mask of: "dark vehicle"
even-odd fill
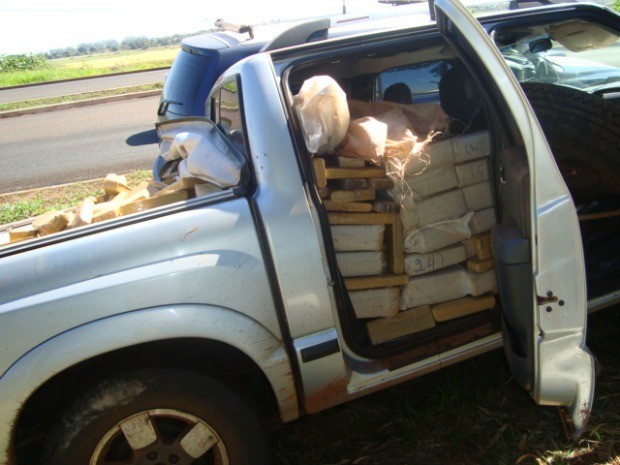
[[[266,44],[262,43],[247,43],[229,33],[223,32],[214,33],[188,37],[181,42],[181,49],[174,62],[166,79],[158,111],[159,121],[191,115],[199,115],[204,114],[204,102],[213,85],[222,72],[233,64],[247,56],[257,53]]]
[[[205,102],[216,80],[231,66],[242,59],[262,51],[268,51],[290,46],[395,26],[401,24],[403,15],[409,18],[408,24],[426,22],[430,19],[427,6],[425,4],[388,10],[390,14],[360,15],[344,15],[333,18],[322,18],[295,23],[283,23],[262,31],[260,27],[232,25],[221,20],[215,23],[227,30],[194,36],[183,39],[180,51],[174,62],[166,79],[158,110],[158,122],[186,116],[204,116],[209,113],[205,109]]]

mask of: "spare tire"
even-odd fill
[[[597,96],[575,89],[558,85],[537,83],[522,83],[523,88],[539,120],[563,177],[575,200],[589,200],[612,194],[620,194],[620,105],[609,102]]]

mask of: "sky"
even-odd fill
[[[372,10],[383,10],[394,7],[379,4],[377,0],[312,0],[308,1],[294,0],[154,0],[0,0],[0,54],[15,54],[44,52],[52,49],[76,46],[81,43],[110,39],[121,40],[130,36],[162,37],[174,34],[190,33],[211,28],[215,20],[221,18],[240,24],[259,24],[276,20],[285,20],[342,14],[344,1],[347,13],[366,13]]]

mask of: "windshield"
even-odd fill
[[[620,88],[620,43],[617,32],[595,23],[578,19],[574,20],[533,26],[507,28],[494,31],[492,35],[504,57],[520,82],[541,82],[568,86],[592,93]]]

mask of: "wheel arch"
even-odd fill
[[[60,334],[37,347],[20,359],[0,379],[0,386],[6,401],[0,405],[0,414],[4,421],[0,425],[0,441],[8,446],[0,452],[0,463],[15,464],[16,448],[21,445],[31,446],[44,431],[53,410],[59,411],[66,402],[108,374],[146,367],[180,368],[217,377],[238,387],[237,391],[244,396],[259,396],[266,404],[277,408],[283,422],[299,417],[297,398],[290,363],[282,342],[260,324],[245,315],[221,307],[180,305],[181,306],[140,310],[92,322]]]

